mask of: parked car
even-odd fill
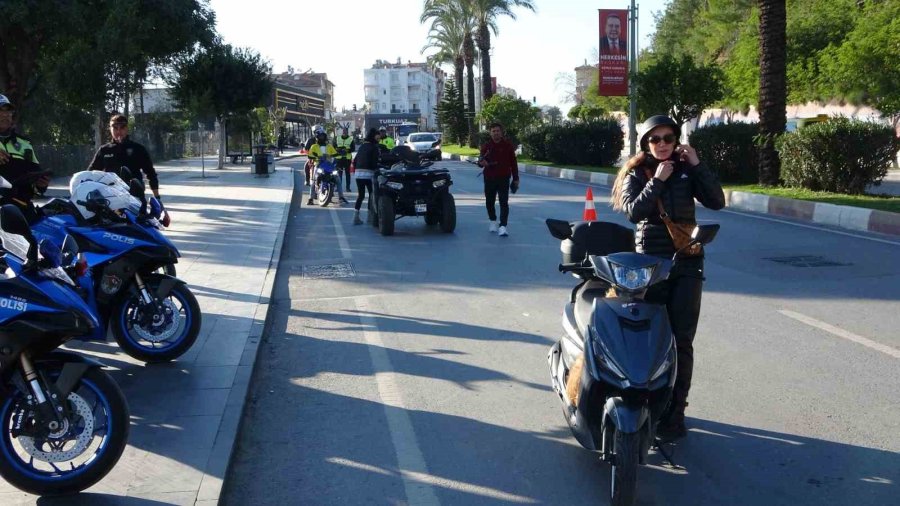
[[[420,154],[422,158],[434,160],[441,160],[440,139],[440,135],[435,133],[427,132],[411,133],[407,139],[405,145],[409,145],[410,149]]]

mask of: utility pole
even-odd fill
[[[636,152],[637,135],[636,126],[637,109],[636,94],[636,88],[634,80],[634,76],[638,71],[638,8],[635,3],[635,0],[631,0],[631,6],[629,10],[629,39],[630,37],[629,48],[630,73],[629,82],[629,128],[630,156],[634,156]]]

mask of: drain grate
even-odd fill
[[[798,256],[775,257],[768,257],[763,259],[795,267],[805,268],[810,267],[827,267],[850,266],[850,263],[843,263],[828,259],[822,256],[810,255],[796,255]]]
[[[309,265],[302,265],[300,270],[302,278],[307,279],[329,279],[355,277],[356,274],[351,263],[346,262],[340,263],[325,264]]]

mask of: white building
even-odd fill
[[[376,115],[396,115],[399,119],[416,121],[423,130],[435,129],[437,125],[435,109],[442,95],[445,77],[445,73],[438,68],[430,66],[425,63],[412,63],[402,64],[398,58],[397,64],[393,64],[379,59],[371,68],[364,70],[364,80],[365,98],[369,113]]]
[[[483,92],[481,82],[481,78],[477,77],[475,79],[475,108],[476,112],[480,111],[482,107],[483,97]],[[506,87],[498,83],[496,88],[495,94],[516,98],[518,95],[515,89]]]

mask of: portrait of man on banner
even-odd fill
[[[629,67],[628,54],[628,11],[620,9],[599,9],[600,48],[599,81],[599,96],[628,96],[628,71]]]

